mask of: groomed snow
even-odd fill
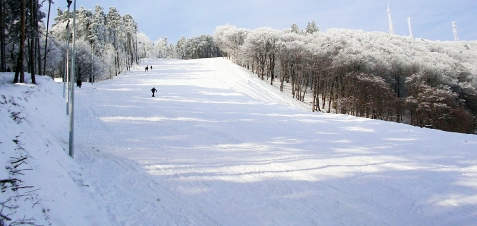
[[[1,74],[0,97],[17,99],[17,105],[1,104],[0,144],[2,164],[15,153],[13,139],[20,134],[26,152],[33,156],[24,182],[42,188],[37,192],[41,203],[37,205],[47,209],[47,221],[55,225],[394,225],[475,225],[477,221],[477,136],[445,132],[394,123],[334,114],[312,113],[309,106],[295,100],[244,69],[224,59],[144,61],[140,68],[108,80],[75,88],[75,159],[68,158],[68,127],[61,85],[41,77],[39,86],[5,84],[7,73]],[[26,119],[18,124],[11,119],[10,112],[20,105]],[[34,208],[26,208],[23,213],[38,219],[42,217]],[[147,73],[143,69],[145,64],[154,66]],[[151,97],[151,87],[157,88],[156,97]],[[35,97],[30,101],[24,101],[27,94]],[[6,173],[0,171],[0,176],[7,177]],[[5,198],[2,192],[0,202]]]

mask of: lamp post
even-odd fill
[[[70,118],[69,131],[69,153],[70,157],[74,158],[74,84],[75,80],[76,64],[76,51],[75,47],[76,31],[76,0],[73,0],[74,2],[73,7],[73,26],[72,57],[71,69],[70,84],[69,107],[70,115],[69,113]],[[68,6],[69,8],[70,4],[71,6],[72,0],[68,0],[67,0]]]
[[[91,53],[92,59],[91,74],[91,82],[93,85],[94,81],[94,50],[93,41],[92,43],[92,55]]]
[[[135,53],[135,60],[134,58],[136,65],[136,67],[134,68],[138,69],[138,46],[137,33],[137,29],[135,34],[136,36],[135,40],[136,38],[135,42],[136,40]]]
[[[138,54],[139,66],[140,64],[140,58],[142,55],[142,53],[140,53]],[[139,45],[142,45],[142,42],[139,42]],[[138,49],[141,50],[139,46],[138,45]]]
[[[63,97],[66,98],[66,114],[69,115],[68,101],[69,99],[68,94],[69,88],[67,89],[68,78],[69,74],[69,44],[70,36],[69,23],[69,19],[68,22],[66,26],[67,32],[66,54],[65,65],[65,69],[63,79],[64,86],[63,87]]]
[[[93,63],[94,59],[94,39],[91,35],[90,39],[91,47],[91,72],[90,81],[92,85],[94,82],[94,61]]]

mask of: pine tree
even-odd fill
[[[312,23],[308,22],[307,28],[306,26],[306,33],[312,34],[316,32],[319,32],[319,29],[316,24],[315,21],[310,22]]]
[[[300,34],[301,32],[297,24],[293,23],[291,27],[291,31],[294,33]]]
[[[106,18],[106,24],[108,31],[109,36],[108,37],[109,41],[112,45],[114,49],[115,53],[115,57],[114,62],[115,67],[114,69],[116,76],[120,71],[121,65],[121,61],[120,55],[122,55],[123,51],[121,48],[124,41],[124,29],[125,29],[122,17],[116,9],[115,7],[110,7],[110,10]]]
[[[185,59],[185,51],[186,43],[186,39],[183,35],[180,40],[177,42],[176,49],[176,54],[177,58],[181,59]]]
[[[125,26],[126,39],[125,46],[125,50],[128,57],[127,58],[127,63],[126,61],[127,66],[128,66],[132,65],[135,60],[137,46],[137,36],[136,38],[137,30],[137,23],[135,22],[133,17],[129,14],[125,14],[123,17],[124,22]]]
[[[77,11],[76,24],[76,37],[79,41],[80,39],[85,40],[89,40],[91,35],[91,26],[93,18],[93,15],[91,11],[82,7]]]
[[[102,6],[96,5],[95,10],[90,28],[90,42],[92,42],[95,55],[101,56],[105,46],[107,42],[106,16],[104,13]]]

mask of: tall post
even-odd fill
[[[387,14],[388,12],[389,24],[389,34],[394,34],[394,30],[392,21],[391,16],[391,12],[390,7],[388,2]]]
[[[74,0],[73,11],[73,32],[72,53],[71,78],[70,79],[70,103],[69,101],[70,107],[70,121],[69,142],[69,154],[73,159],[74,157],[74,84],[75,80],[76,64],[76,51],[75,47],[76,31],[76,0]]]
[[[70,25],[70,21],[69,18],[66,27],[67,36],[66,49],[65,72],[64,70],[63,85],[64,83],[63,90],[63,97],[65,98],[66,102],[66,114],[69,115],[69,89],[70,91],[69,84],[69,55],[70,43],[69,45],[70,37],[71,37],[69,23]],[[68,8],[68,14],[69,12],[69,6]]]
[[[408,17],[408,23],[410,35],[411,38],[413,38],[413,34],[411,24],[411,19],[412,18]]]
[[[454,41],[459,41],[457,30],[456,22],[452,22],[453,31],[454,37]]]
[[[94,82],[94,47],[93,43],[95,42],[91,41],[91,60],[92,58],[91,63],[91,76],[90,81],[92,85]]]
[[[137,31],[136,29],[136,35],[135,33],[136,37],[136,38],[135,42],[136,40],[135,51],[135,57],[136,69],[138,69],[138,58],[139,60],[138,51],[138,44],[137,35]]]

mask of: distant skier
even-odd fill
[[[150,70],[152,70],[152,64],[150,67]]]
[[[77,87],[81,88],[82,84],[82,83],[81,79],[77,79],[76,84],[77,82]]]
[[[155,95],[154,95],[156,91],[157,93],[157,91],[154,87],[151,89],[152,93],[152,97],[155,97]]]
[[[148,68],[150,67],[146,66],[145,69],[145,71],[148,71]]]

